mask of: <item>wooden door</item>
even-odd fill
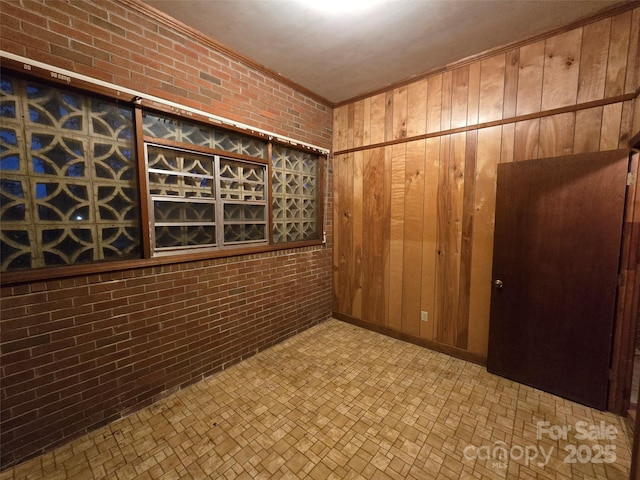
[[[488,368],[491,372],[601,410],[606,407],[615,305],[628,165],[628,150],[536,160],[498,165],[498,175],[492,292],[488,358]]]

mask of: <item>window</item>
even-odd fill
[[[132,124],[132,108],[110,101],[87,96],[8,76],[3,72],[0,84],[1,97],[0,160],[0,252],[2,271],[140,257],[139,224],[136,166]]]
[[[321,157],[302,149],[276,143],[267,138],[127,104],[17,76],[2,71],[0,87],[0,250],[1,272],[117,260],[129,260],[194,252],[239,251],[243,248],[316,241],[321,238],[320,177]],[[141,119],[142,142],[135,142],[136,118]]]
[[[272,154],[272,184],[273,238],[275,243],[280,243],[311,240],[319,239],[318,218],[318,158],[310,153],[295,150],[274,144]]]
[[[149,194],[152,204],[152,221],[154,229],[154,253],[183,249],[218,249],[225,246],[243,244],[267,244],[266,184],[266,166],[192,151],[151,144],[146,144]]]

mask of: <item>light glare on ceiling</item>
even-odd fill
[[[301,3],[319,12],[327,14],[342,14],[363,12],[383,2],[385,0],[297,0]]]

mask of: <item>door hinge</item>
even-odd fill
[[[636,179],[636,175],[635,172],[628,172],[627,179],[627,186],[629,186],[635,183]]]

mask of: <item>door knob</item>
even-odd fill
[[[494,284],[497,289],[502,289],[503,285],[503,282],[500,280],[498,279],[494,281]]]

